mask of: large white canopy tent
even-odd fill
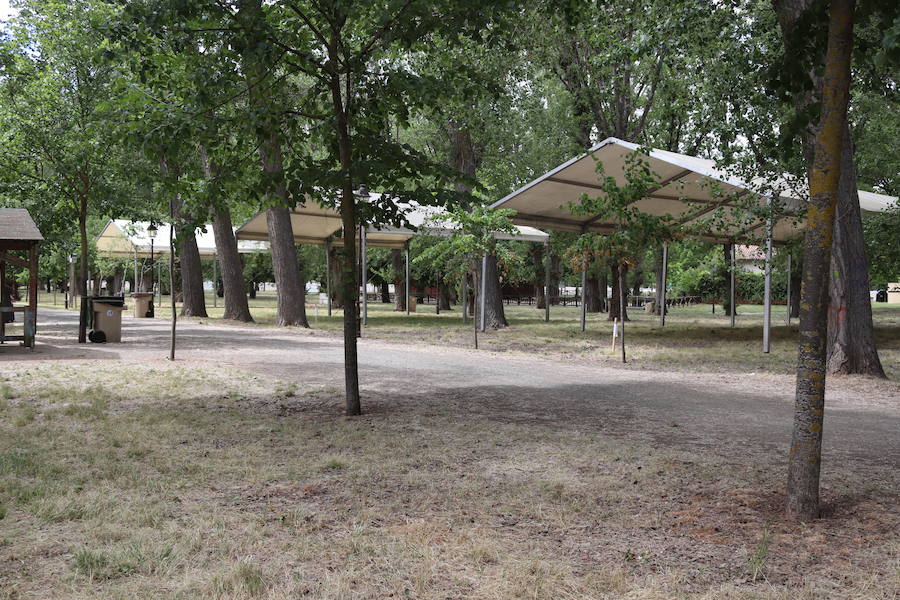
[[[169,251],[168,242],[171,226],[165,223],[157,225],[156,237],[162,241],[158,246],[148,233],[149,221],[131,221],[118,219],[108,221],[95,240],[95,245],[100,256],[112,258],[132,258],[134,262],[134,271],[137,275],[139,259],[143,259],[166,255]],[[201,259],[213,259],[217,257],[215,238],[212,226],[208,224],[194,232]],[[244,254],[267,251],[266,244],[247,240],[238,242],[238,252]],[[214,307],[217,297],[214,293]],[[213,265],[215,270],[217,264],[214,260]]]
[[[802,234],[802,213],[805,207],[804,190],[790,184],[788,176],[772,183],[762,178],[746,181],[716,167],[715,161],[661,150],[652,149],[643,158],[657,178],[658,184],[633,206],[643,213],[658,216],[671,215],[673,223],[690,230],[692,235],[711,241],[736,242],[763,237],[767,240],[764,330],[763,352],[768,352],[771,309],[771,259],[773,243],[785,242]],[[494,203],[491,208],[508,208],[516,211],[513,221],[518,224],[579,233],[608,233],[620,226],[597,215],[573,215],[568,207],[569,203],[578,204],[583,195],[596,196],[604,193],[597,170],[599,162],[606,176],[612,177],[619,186],[627,183],[626,170],[628,158],[641,149],[640,145],[610,137],[593,146],[589,151],[562,164]],[[860,206],[866,212],[882,212],[896,202],[898,198],[859,190]],[[756,202],[764,208],[773,198],[777,198],[775,217],[754,216],[734,206],[738,200]],[[732,210],[742,218],[734,220],[711,219],[716,212]],[[732,278],[730,295],[734,306],[734,253],[732,249]],[[664,326],[665,310],[660,310],[660,323]],[[663,244],[664,264],[667,258],[667,246]],[[665,284],[660,299],[664,306]],[[582,329],[585,321],[582,306]]]
[[[434,220],[447,213],[439,208],[408,203],[399,205],[404,220],[410,227],[387,225],[370,225],[360,229],[356,233],[360,249],[361,270],[363,274],[362,289],[367,289],[367,248],[372,247],[404,250],[406,295],[410,294],[409,257],[409,240],[417,235],[450,236],[456,228],[452,222]],[[343,229],[338,209],[323,207],[308,199],[305,204],[295,206],[290,212],[295,243],[326,245],[326,260],[330,260],[329,246],[343,246],[343,236],[334,236]],[[267,213],[263,210],[235,230],[238,240],[268,241]],[[549,235],[533,227],[517,224],[515,233],[496,232],[495,239],[534,242],[548,244]],[[379,200],[380,194],[369,192],[359,193],[361,201]],[[363,324],[367,324],[367,295],[363,294]],[[329,293],[328,314],[332,311],[331,298]],[[326,265],[326,274],[330,277],[330,265]],[[410,303],[406,301],[407,315]],[[485,297],[483,293],[481,299],[482,305]],[[330,279],[326,284],[330,290]]]

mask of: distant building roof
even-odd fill
[[[0,208],[0,241],[40,242],[44,239],[27,210],[20,208]]]

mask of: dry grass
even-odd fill
[[[746,599],[789,600],[821,598],[892,599],[900,592],[900,542],[896,472],[831,465],[827,476],[828,518],[798,527],[780,521],[783,457],[674,450],[600,434],[578,421],[554,422],[527,417],[539,409],[523,401],[513,421],[500,412],[469,413],[466,400],[449,391],[425,401],[414,394],[367,397],[368,415],[351,420],[341,416],[339,391],[202,366],[135,365],[91,362],[0,365],[4,389],[0,422],[0,598],[321,598]]]

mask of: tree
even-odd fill
[[[835,211],[838,199],[842,165],[841,159],[849,98],[851,54],[852,50],[854,0],[831,0],[827,48],[824,60],[821,115],[813,146],[813,163],[809,173],[810,200],[806,215],[800,324],[800,335],[794,423],[789,461],[787,492],[787,513],[791,519],[806,521],[819,517],[819,488],[827,348],[828,281],[833,237]]]

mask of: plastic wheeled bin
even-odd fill
[[[149,318],[153,317],[153,302],[154,294],[149,292],[137,292],[130,294],[134,301],[134,317],[139,318]]]
[[[122,313],[125,309],[124,296],[91,296],[88,298],[90,305],[90,326],[94,332],[103,332],[106,342],[115,343],[121,342],[121,327]]]

